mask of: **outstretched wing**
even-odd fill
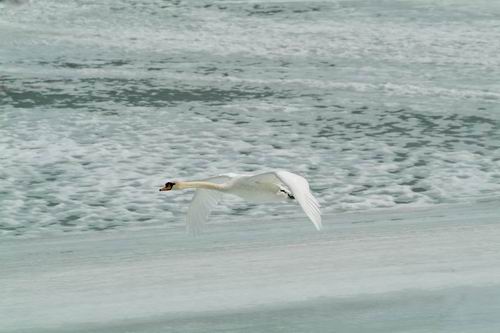
[[[306,214],[314,224],[317,230],[321,230],[322,224],[320,209],[320,205],[319,203],[310,191],[309,184],[306,179],[300,176],[290,172],[281,170],[275,172],[278,178],[289,188],[300,205]]]
[[[188,232],[192,234],[198,234],[202,230],[207,219],[211,212],[220,201],[222,197],[222,193],[217,191],[204,189],[197,189],[194,195],[188,210],[186,219]],[[218,183],[223,183],[231,179],[231,176],[227,175],[221,175],[205,179],[203,180]]]
[[[252,180],[258,182],[267,182],[282,183],[288,187],[297,201],[300,205],[305,213],[310,219],[318,230],[322,229],[322,224],[320,212],[320,204],[312,194],[310,191],[309,185],[306,179],[296,174],[282,170],[259,174],[249,178]]]

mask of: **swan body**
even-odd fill
[[[190,232],[195,233],[200,231],[207,219],[210,213],[220,201],[224,194],[234,195],[253,203],[288,201],[297,201],[317,229],[320,230],[322,226],[319,203],[311,193],[306,179],[296,174],[282,170],[274,171],[250,175],[224,174],[198,181],[184,181],[168,182],[159,191],[182,190],[192,188],[197,189],[190,206],[187,215],[187,227]]]

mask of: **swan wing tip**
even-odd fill
[[[321,231],[323,228],[321,217],[320,216],[315,219],[311,219],[311,220],[313,223],[317,231]]]

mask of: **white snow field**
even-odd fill
[[[500,201],[469,204],[371,211],[325,216],[325,231],[318,234],[306,218],[259,220],[251,219],[209,224],[206,233],[192,238],[180,227],[133,229],[96,233],[64,234],[28,239],[7,239],[0,242],[0,332],[353,332],[500,332]]]

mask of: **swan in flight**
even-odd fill
[[[249,175],[224,174],[197,181],[183,181],[167,182],[159,191],[181,190],[192,188],[197,189],[187,213],[187,224],[188,230],[192,233],[198,233],[203,226],[211,211],[218,203],[224,193],[235,195],[246,200],[255,202],[297,201],[317,229],[320,230],[322,226],[320,211],[320,206],[315,197],[311,194],[307,180],[296,174],[282,170]]]

